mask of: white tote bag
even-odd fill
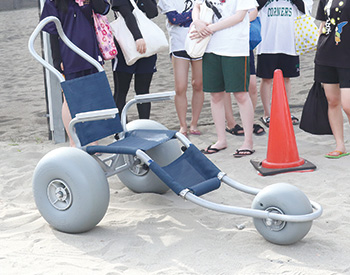
[[[133,12],[132,12],[137,22],[139,28],[141,32],[142,36],[145,41],[147,50],[144,54],[140,54],[137,50],[135,41],[130,31],[126,25],[124,18],[123,18],[119,12],[117,19],[110,23],[111,28],[114,35],[124,55],[127,65],[133,65],[138,59],[151,56],[163,50],[168,48],[168,41],[164,32],[141,11],[133,0],[130,1],[134,8]]]
[[[189,31],[186,37],[185,44],[185,49],[188,55],[193,58],[198,58],[203,56],[211,37],[211,35],[206,37],[201,41],[198,44],[198,39],[192,39],[190,38],[191,32],[196,29],[195,28],[194,24],[191,24]],[[206,5],[206,1],[205,1],[201,4],[200,9],[200,16],[199,14],[200,19],[206,22],[206,23],[210,23],[212,22],[214,13],[213,10]]]

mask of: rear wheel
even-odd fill
[[[117,163],[119,167],[125,163],[129,164],[129,168],[119,173],[118,176],[124,185],[134,192],[139,193],[157,193],[162,194],[168,191],[169,187],[160,180],[149,168],[149,167],[135,156],[126,155],[122,155]],[[179,157],[182,152],[177,140],[170,140],[145,152],[161,166],[167,165]],[[127,129],[128,131],[140,129],[151,129],[164,130],[168,129],[164,125],[152,120],[136,120],[127,124]]]
[[[52,226],[58,230],[69,233],[78,233],[90,230],[101,221],[105,214],[109,203],[109,186],[105,174],[94,158],[85,152],[76,148],[65,147],[56,149],[50,152],[41,159],[35,169],[33,179],[33,190],[35,202],[39,211],[45,220]]]

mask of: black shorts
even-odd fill
[[[297,77],[300,75],[300,67],[299,56],[294,56],[283,54],[261,54],[257,56],[257,76],[261,78],[269,79],[273,78],[274,71],[277,69],[281,69],[284,77],[288,78]]]
[[[181,51],[176,51],[171,53],[170,55],[176,58],[184,59],[186,60],[193,61],[202,60],[202,57],[197,58],[193,58],[189,56],[185,50]]]
[[[325,84],[337,84],[339,83],[340,88],[350,88],[350,68],[341,68],[328,66],[320,65],[315,64],[315,71],[314,80]]]

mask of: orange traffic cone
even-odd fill
[[[312,171],[316,169],[315,165],[308,161],[299,157],[289,106],[284,83],[283,74],[281,70],[277,69],[274,73],[271,108],[271,112],[268,143],[267,158],[261,162],[251,160],[251,162],[261,175],[270,175],[287,172],[298,171]]]

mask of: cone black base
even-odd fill
[[[304,159],[304,164],[296,167],[284,168],[273,169],[271,168],[266,168],[262,167],[262,163],[263,162],[259,161],[250,160],[251,163],[258,172],[263,176],[275,175],[276,174],[292,172],[314,171],[316,168],[316,166],[312,163]]]

